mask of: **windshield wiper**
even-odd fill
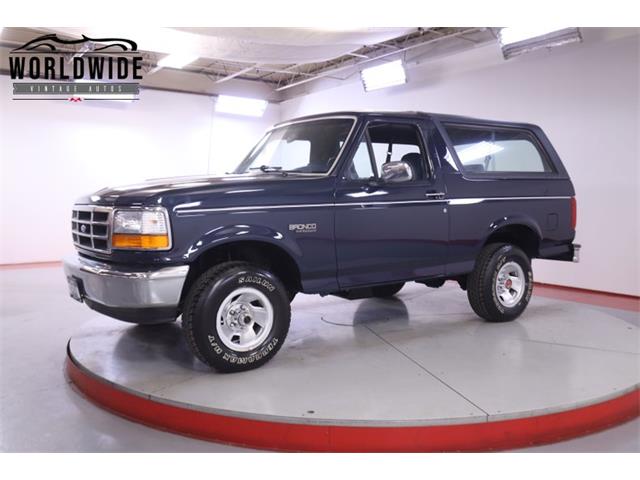
[[[278,173],[282,175],[283,176],[287,176],[287,172],[282,170],[282,166],[273,166],[263,165],[259,167],[252,167],[247,170],[259,170],[265,173]]]

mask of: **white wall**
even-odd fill
[[[291,100],[278,107],[270,105],[265,117],[257,120],[213,114],[210,97],[145,90],[140,101],[131,104],[10,101],[10,78],[0,75],[0,199],[0,264],[56,260],[71,250],[68,218],[72,202],[79,196],[107,185],[123,184],[154,177],[222,172],[238,161],[269,124],[298,115],[342,109],[422,110],[537,123],[543,127],[554,143],[574,181],[579,205],[577,242],[584,244],[581,264],[557,262],[536,261],[535,274],[538,281],[638,295],[640,291],[638,246],[640,225],[638,184],[640,152],[639,38],[637,30],[586,30],[584,43],[503,61],[495,45],[481,47],[472,51],[418,65],[409,71],[409,84],[364,95],[358,80]]]
[[[205,96],[144,90],[139,101],[130,103],[111,102],[15,101],[10,100],[11,80],[6,75],[0,77],[0,264],[58,260],[72,250],[69,227],[70,209],[76,198],[106,186],[133,183],[150,178],[223,172],[239,161],[259,138],[266,128],[278,120],[278,106],[270,105],[264,118],[254,119],[213,113],[213,98]]]
[[[541,125],[554,144],[573,179],[578,198],[578,227],[577,242],[583,245],[581,264],[536,260],[534,273],[537,281],[636,295],[640,295],[639,274],[639,164],[640,157],[639,38],[637,29],[585,30],[585,43],[526,55],[507,61],[502,60],[497,45],[482,46],[472,51],[415,66],[408,71],[409,84],[365,94],[358,79],[342,86],[309,94],[283,103],[281,111],[283,119],[310,113],[349,109],[420,110],[535,123]]]

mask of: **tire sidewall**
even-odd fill
[[[279,280],[268,271],[252,267],[238,267],[226,272],[219,278],[212,279],[211,283],[206,287],[198,299],[193,314],[194,339],[200,352],[210,364],[224,366],[224,370],[243,369],[248,369],[262,364],[275,354],[284,341],[288,331],[290,319],[290,313],[286,290]],[[274,314],[273,325],[269,334],[259,346],[251,350],[244,352],[235,351],[226,346],[221,340],[216,328],[217,316],[220,306],[226,297],[235,290],[243,287],[254,288],[264,294],[272,305]]]
[[[491,310],[492,316],[499,318],[503,321],[508,321],[520,315],[528,305],[532,294],[533,286],[533,274],[530,261],[524,252],[518,248],[511,245],[505,245],[496,251],[489,263],[488,270],[492,273],[487,278],[484,288],[484,294],[490,301],[485,303]],[[512,307],[507,307],[501,304],[498,298],[495,287],[498,273],[504,264],[513,261],[520,265],[524,273],[525,279],[525,291],[522,297],[518,303]]]

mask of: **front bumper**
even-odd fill
[[[71,294],[76,300],[83,301],[91,308],[99,312],[118,319],[138,323],[158,323],[175,320],[183,287],[189,270],[189,265],[148,269],[123,265],[113,265],[77,256],[64,258],[64,271],[70,285]]]

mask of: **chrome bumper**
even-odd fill
[[[79,284],[79,301],[86,300],[109,307],[130,309],[164,307],[174,307],[178,305],[185,280],[190,266],[176,266],[147,270],[120,265],[116,266],[76,256],[64,258],[64,271],[69,281]]]
[[[581,245],[579,244],[574,244],[572,245],[573,249],[573,254],[572,261],[575,263],[579,263],[580,259],[580,253]]]

